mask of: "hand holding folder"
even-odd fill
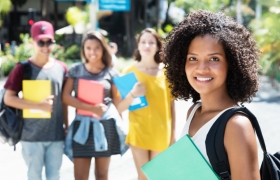
[[[82,101],[83,102],[93,105],[99,104],[103,103],[104,95],[104,88],[102,83],[95,81],[91,80],[79,79],[78,84],[78,99]],[[81,115],[94,117],[97,118],[101,118],[96,114],[95,114],[92,112],[84,110],[78,109],[77,108],[77,113]]]
[[[52,95],[47,97],[45,99],[39,103],[40,109],[43,111],[48,112],[52,112],[53,106],[53,102],[54,96]]]
[[[217,176],[212,168],[198,149],[194,143],[188,135],[186,135],[180,139],[175,143],[171,146],[142,167],[143,172],[149,180],[208,180],[219,180],[218,176]]]
[[[51,96],[51,82],[48,80],[23,80],[22,85],[23,86],[22,91],[23,95],[23,99],[32,102],[39,103]],[[23,118],[49,118],[51,117],[51,113],[46,111],[43,111],[39,109],[23,109]],[[49,109],[49,107],[45,107],[45,109]]]
[[[138,81],[134,73],[132,72],[126,74],[125,75],[113,78],[113,80],[115,84],[121,95],[121,96],[123,100],[127,95],[133,88],[133,87]],[[129,108],[130,111],[136,110],[140,108],[146,107],[148,104],[145,96],[141,96],[139,97],[135,97],[131,104]]]

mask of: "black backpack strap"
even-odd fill
[[[2,111],[3,110],[5,106],[4,101],[4,97],[6,90],[4,87],[0,92],[0,109],[1,113]]]
[[[266,152],[266,148],[260,127],[256,118],[247,108],[243,107],[239,107],[237,108],[233,108],[226,111],[218,118],[210,129],[207,135],[206,140],[206,149],[209,160],[215,172],[219,175],[222,180],[230,180],[230,168],[228,160],[228,158],[224,145],[224,136],[226,125],[228,121],[236,112],[240,112],[246,114],[246,115],[250,120],[254,129],[255,129],[257,135],[261,146],[263,151]]]
[[[32,79],[31,78],[31,72],[32,74],[31,69],[31,68],[30,64],[28,60],[25,60],[18,63],[22,64],[23,68],[24,75],[23,79],[28,80]]]

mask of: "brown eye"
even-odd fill
[[[189,61],[195,61],[198,60],[194,57],[191,57],[190,56]]]
[[[211,61],[219,61],[219,59],[215,57],[214,57],[209,60]]]

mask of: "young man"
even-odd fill
[[[35,52],[35,56],[28,58],[28,70],[20,63],[17,64],[10,74],[5,84],[6,92],[4,98],[4,102],[6,105],[20,109],[37,109],[48,112],[51,112],[51,118],[46,119],[28,118],[24,118],[24,125],[21,136],[22,154],[25,161],[28,167],[28,180],[41,180],[42,169],[45,165],[46,179],[49,180],[59,180],[59,171],[62,163],[64,136],[68,126],[67,106],[62,104],[62,89],[67,71],[66,65],[62,62],[54,59],[50,56],[53,49],[54,39],[54,31],[53,27],[49,22],[43,21],[38,21],[31,28],[31,35],[33,39],[33,44]],[[51,80],[51,91],[52,95],[43,100],[39,103],[29,102],[18,97],[18,93],[22,90],[22,81],[27,72],[30,80]],[[36,91],[36,86],[33,90]]]

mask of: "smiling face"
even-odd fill
[[[146,32],[144,33],[143,33],[139,40],[138,45],[138,49],[140,54],[142,58],[149,57],[154,57],[158,49],[157,45],[157,41],[155,37],[151,33],[147,32]]]
[[[35,52],[36,56],[43,58],[49,58],[49,57],[52,52],[53,48],[53,44],[51,39],[47,38],[43,38],[38,41],[39,42],[33,41],[34,49],[35,47]]]
[[[96,39],[89,39],[85,41],[83,50],[84,52],[85,57],[87,61],[91,63],[95,63],[99,61],[102,61],[103,52],[103,48],[100,42]]]
[[[186,59],[185,71],[189,82],[192,87],[201,95],[205,94],[209,94],[215,91],[222,92],[226,91],[226,81],[228,69],[228,65],[223,47],[221,43],[220,43],[210,35],[206,35],[202,36],[198,36],[193,39],[190,44],[189,47]]]

